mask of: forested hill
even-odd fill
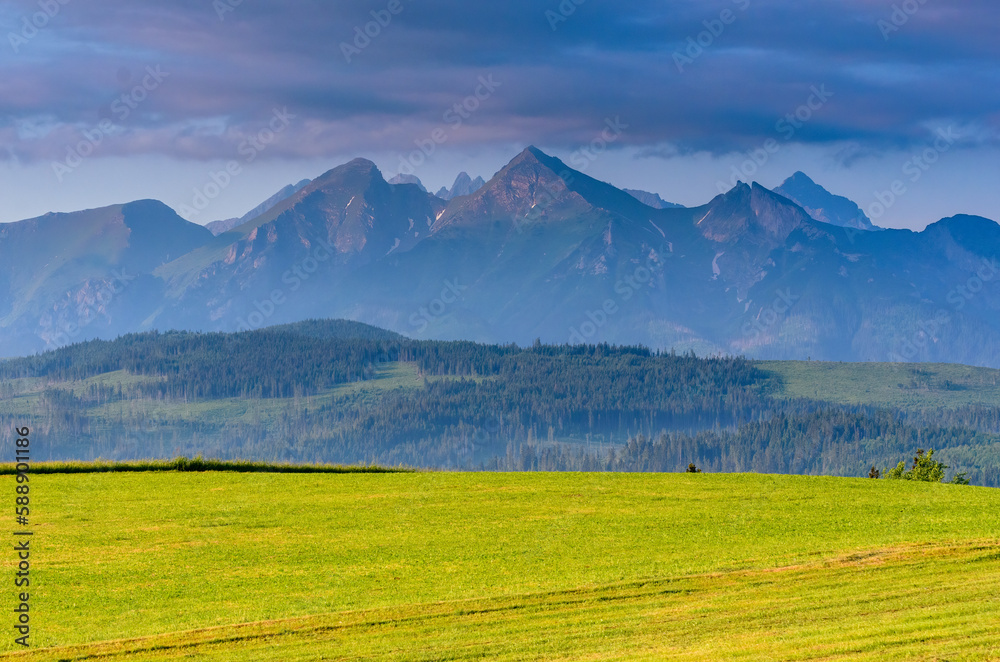
[[[870,465],[893,466],[920,447],[935,448],[947,463],[982,484],[1000,484],[997,436],[1000,431],[1000,403],[991,389],[998,382],[992,371],[944,368],[939,379],[930,367],[893,366],[911,377],[897,388],[909,398],[904,405],[890,397],[875,406],[813,391],[813,397],[793,397],[809,391],[810,364],[765,364],[738,358],[705,358],[609,345],[522,346],[412,340],[367,325],[338,321],[313,321],[234,334],[152,333],[128,335],[113,341],[91,341],[36,356],[0,362],[0,416],[5,435],[15,425],[32,425],[51,459],[144,458],[202,454],[210,457],[292,461],[361,462],[454,468],[678,471],[693,462],[707,470],[865,475]],[[873,385],[890,375],[886,366],[858,364],[852,370],[867,370]],[[829,373],[816,384],[835,384]]]

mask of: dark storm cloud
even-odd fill
[[[157,153],[186,158],[228,158],[242,139],[262,129],[275,109],[286,109],[296,117],[266,156],[297,157],[379,150],[408,150],[437,127],[449,126],[445,112],[475,91],[482,76],[500,85],[448,134],[451,146],[530,142],[570,146],[592,139],[610,116],[629,124],[618,145],[672,144],[679,150],[733,151],[751,147],[777,134],[780,120],[810,101],[815,87],[833,94],[791,138],[806,143],[858,142],[863,150],[920,143],[937,125],[956,124],[970,141],[995,142],[998,134],[1000,48],[993,34],[1000,9],[986,0],[909,0],[895,3],[917,11],[893,15],[893,2],[749,0],[622,2],[579,0],[484,3],[420,0],[396,0],[401,11],[391,14],[389,0],[332,2],[242,0],[161,0],[155,3],[69,0],[30,38],[24,37],[22,20],[40,11],[39,1],[17,0],[4,6],[6,49],[0,62],[0,140],[17,159],[58,159],[69,145],[104,119],[114,121],[114,131],[102,145],[102,155]],[[143,84],[150,66],[166,75],[138,101],[121,98]],[[386,23],[368,42],[354,37],[373,19],[372,11]]]

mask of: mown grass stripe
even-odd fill
[[[940,605],[931,590],[923,591],[924,600],[915,600],[911,580],[928,572],[916,564],[926,557],[927,549],[886,550],[886,563],[878,568],[888,582],[879,588],[884,599],[900,609],[849,620],[852,597],[841,592],[853,579],[864,583],[867,578],[849,563],[830,567],[826,562],[790,569],[767,569],[661,580],[664,587],[690,583],[689,590],[653,590],[655,582],[612,585],[505,598],[416,605],[239,625],[4,656],[0,659],[161,661],[193,656],[208,660],[263,660],[281,650],[281,660],[340,659],[473,660],[557,659],[802,660],[989,659],[997,650],[1000,634],[993,626],[1000,608],[994,598],[1000,586],[1000,560],[985,572],[969,576],[962,573],[968,559],[981,552],[970,545],[964,549],[952,545],[942,548],[941,564],[931,577],[954,588],[956,602]],[[768,591],[748,587],[745,578],[768,577]]]

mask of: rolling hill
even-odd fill
[[[889,468],[923,448],[932,448],[949,467],[948,478],[961,471],[976,485],[1000,486],[1000,371],[947,365],[766,362],[652,352],[644,347],[596,345],[484,345],[467,342],[414,341],[391,332],[352,322],[316,320],[235,334],[178,332],[133,334],[111,342],[92,341],[36,356],[0,363],[0,448],[13,453],[11,431],[22,424],[47,431],[46,460],[68,460],[168,458],[181,455],[255,461],[357,463],[452,469],[632,471],[679,471],[692,462],[708,471],[864,476],[872,466]]]

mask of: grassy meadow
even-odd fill
[[[904,408],[951,408],[969,405],[997,406],[1000,402],[1000,370],[952,364],[853,363],[809,361],[761,361],[761,367],[779,378],[781,396],[792,398],[804,398],[849,405],[863,404]]]
[[[35,412],[42,402],[44,390],[54,385],[82,398],[91,386],[100,385],[116,388],[135,400],[110,402],[86,408],[99,421],[114,421],[127,412],[132,412],[138,408],[145,421],[166,423],[193,422],[222,424],[227,422],[275,420],[287,411],[314,408],[333,397],[370,398],[398,389],[418,389],[423,387],[423,380],[414,364],[395,362],[379,365],[374,379],[343,384],[316,395],[297,398],[221,398],[190,401],[141,399],[136,387],[146,382],[159,381],[159,378],[130,374],[122,369],[86,379],[53,383],[41,378],[26,378],[11,380],[3,385],[9,390],[7,398],[0,398],[0,413],[25,416]]]
[[[981,660],[1000,658],[1000,491],[982,488],[892,481],[768,475],[391,473],[322,474],[157,472],[36,475],[33,479],[32,621],[35,650],[16,652],[12,635],[0,640],[0,659],[77,660],[551,659],[556,660],[880,659]],[[12,553],[0,558],[8,575],[13,571]],[[0,602],[9,613],[10,588]]]

